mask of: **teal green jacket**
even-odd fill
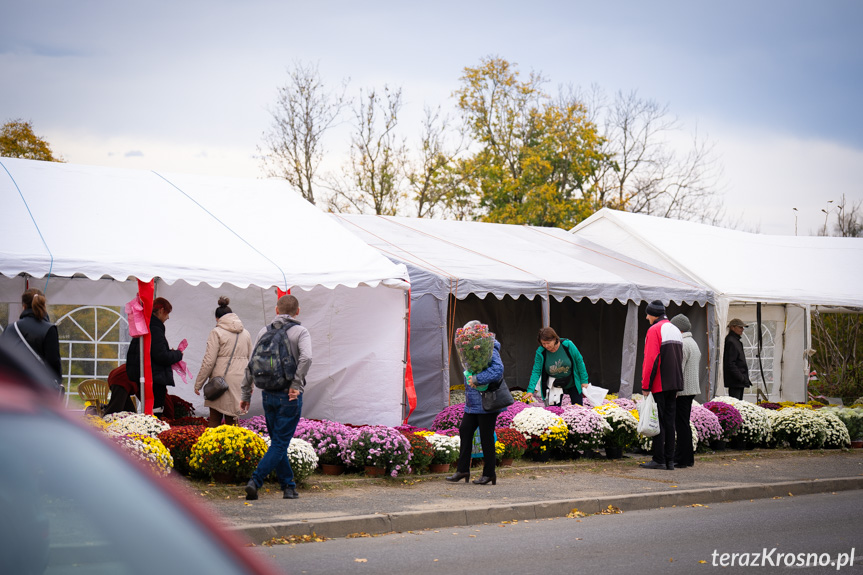
[[[561,338],[561,345],[568,351],[573,363],[572,368],[572,381],[565,389],[569,389],[575,384],[579,393],[582,393],[582,386],[589,383],[587,371],[582,356],[574,344],[569,339]],[[534,364],[529,384],[527,390],[528,393],[533,393],[541,378],[547,378],[548,376],[545,365],[545,348],[540,345],[536,351]],[[546,394],[544,388],[546,386],[541,386],[541,392],[544,399]]]

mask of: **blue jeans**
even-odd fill
[[[294,476],[287,452],[291,440],[294,434],[300,418],[302,406],[302,393],[296,400],[290,401],[287,391],[281,392],[272,392],[262,391],[262,399],[267,429],[270,435],[271,443],[265,455],[260,461],[252,475],[252,479],[258,488],[262,487],[265,479],[274,469],[282,489],[288,487],[295,488]]]

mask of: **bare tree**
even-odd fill
[[[841,237],[863,237],[863,200],[858,201],[849,208],[844,193],[841,199],[837,205],[835,211],[836,220],[833,226],[833,235]],[[833,209],[821,210],[826,214],[824,226],[818,231],[818,235],[823,236],[828,235],[828,221],[830,213],[834,211]]]
[[[351,139],[351,150],[348,165],[343,169],[341,178],[330,178],[330,187],[333,192],[327,203],[331,211],[342,212],[373,213],[379,215],[396,215],[401,200],[406,196],[404,185],[407,157],[407,149],[403,139],[395,131],[401,106],[401,89],[392,90],[385,85],[382,97],[373,88],[366,94],[361,93],[354,112],[356,124]]]
[[[434,109],[426,107],[423,122],[418,157],[408,165],[407,178],[416,207],[416,217],[433,217],[444,214],[456,215],[452,212],[464,190],[467,177],[464,172],[458,170],[458,157],[464,149],[465,138],[463,132],[458,134],[455,142],[450,143],[449,118],[440,115],[440,108]]]
[[[278,88],[278,97],[275,109],[270,111],[274,122],[271,129],[264,134],[265,145],[257,147],[262,154],[263,167],[268,175],[283,178],[300,191],[304,198],[310,202],[315,203],[316,174],[322,160],[324,151],[322,141],[325,132],[334,125],[347,102],[345,98],[346,83],[340,93],[328,91],[321,80],[317,66],[296,63],[289,73],[288,84]]]
[[[680,122],[670,114],[667,106],[660,106],[657,102],[640,98],[635,91],[627,95],[618,93],[613,104],[598,114],[603,120],[604,151],[610,159],[596,171],[593,184],[594,210],[606,206],[638,213],[715,223],[722,216],[718,189],[721,172],[712,143],[695,135],[689,152],[681,154],[675,150],[668,138],[681,130]]]

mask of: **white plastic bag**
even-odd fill
[[[583,396],[589,399],[594,406],[602,405],[606,395],[608,394],[608,389],[600,387],[596,385],[588,385],[582,388]]]
[[[651,392],[639,405],[639,420],[637,428],[637,432],[647,437],[653,437],[659,434],[660,430],[658,418],[658,409]]]

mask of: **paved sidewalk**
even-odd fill
[[[230,489],[227,498],[206,501],[228,526],[243,533],[251,540],[259,543],[274,537],[315,534],[333,538],[363,532],[371,534],[468,525],[504,521],[566,516],[574,507],[588,515],[612,505],[624,511],[690,504],[790,496],[834,491],[863,489],[863,451],[729,451],[696,457],[695,467],[673,471],[641,469],[637,466],[649,456],[631,456],[623,460],[590,460],[518,466],[499,470],[497,486],[444,482],[444,475],[427,475],[393,479],[363,479],[358,476],[325,477],[315,476],[308,486],[299,490],[299,500],[283,500],[280,491],[262,491],[260,500],[246,503],[241,485]]]

